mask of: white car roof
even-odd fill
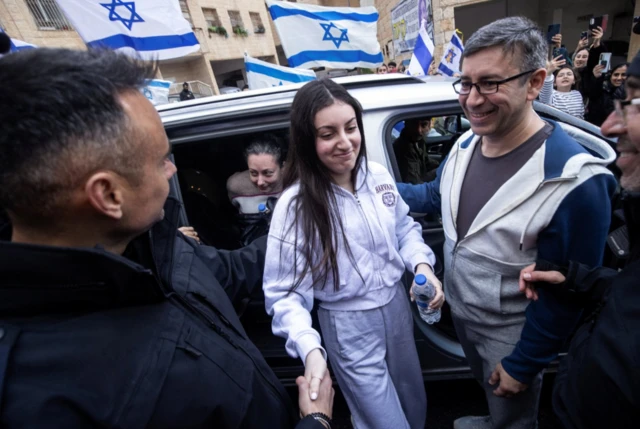
[[[333,78],[334,81],[345,86],[353,96],[357,98],[365,111],[388,107],[407,106],[432,102],[456,101],[457,97],[451,85],[456,79],[439,76],[427,76],[420,79],[400,74],[379,75],[373,74]],[[289,108],[297,91],[303,84],[290,85],[207,97],[159,106],[157,108],[165,126],[176,125],[220,115],[232,115],[236,112],[266,111],[276,109]]]

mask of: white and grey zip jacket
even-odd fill
[[[304,265],[302,247],[303,240],[300,228],[294,225],[294,197],[299,193],[299,184],[295,184],[284,191],[273,213],[268,240],[263,284],[267,313],[273,316],[272,329],[274,334],[286,338],[286,349],[290,356],[299,357],[304,361],[311,350],[321,347],[320,335],[312,326],[310,313],[315,299],[319,300],[321,307],[330,310],[366,310],[380,307],[391,301],[406,269],[413,271],[418,264],[425,263],[434,266],[435,256],[429,247],[423,242],[421,227],[409,215],[409,207],[400,197],[393,178],[383,166],[369,161],[361,167],[356,180],[356,190],[353,194],[337,186],[333,187],[337,203],[332,212],[341,218],[346,236],[355,264],[350,259],[343,244],[342,235],[338,235],[338,266],[340,281],[339,289],[334,291],[333,278],[329,272],[326,284],[314,284],[314,274],[308,273],[295,291],[289,292],[295,282],[293,269],[295,245],[297,246],[298,276]],[[321,255],[319,249],[312,264],[317,264]]]
[[[611,213],[611,197],[616,187],[615,178],[605,167],[615,159],[615,152],[599,139],[572,127],[549,121],[554,127],[552,134],[512,178],[506,182],[481,209],[464,238],[458,238],[456,225],[461,189],[467,167],[480,137],[468,132],[460,138],[439,170],[435,181],[420,185],[397,184],[401,194],[415,213],[441,212],[445,237],[445,273],[444,292],[453,314],[490,338],[505,330],[493,327],[509,327],[521,334],[521,339],[510,357],[503,359],[503,366],[511,376],[525,383],[554,358],[579,318],[580,307],[560,302],[550,293],[540,289],[540,300],[531,302],[518,289],[519,272],[538,259],[548,260],[565,266],[571,259],[594,267],[601,264]]]

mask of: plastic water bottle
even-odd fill
[[[269,213],[269,209],[268,208],[264,203],[260,203],[258,206],[259,213],[264,215]]]
[[[436,293],[435,287],[427,280],[426,276],[422,274],[415,275],[414,281],[415,285],[413,291],[421,318],[428,324],[432,324],[440,321],[441,313],[440,309],[429,309],[429,304],[434,297]]]

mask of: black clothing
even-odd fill
[[[98,248],[88,249],[39,246],[0,241],[0,426],[7,429],[30,428],[285,428],[294,426],[295,412],[287,394],[257,349],[250,341],[233,309],[232,301],[239,300],[261,286],[266,240],[260,240],[243,250],[228,252],[197,244],[177,232],[179,202],[170,198],[165,205],[165,219],[130,244],[123,257]],[[307,418],[298,427],[323,429],[320,422]]]
[[[467,234],[473,222],[481,210],[494,195],[501,186],[514,176],[542,145],[554,130],[554,126],[545,122],[545,125],[525,142],[507,154],[498,157],[490,158],[483,155],[481,141],[476,145],[467,169],[460,192],[459,207],[456,225],[459,240],[463,239]],[[477,185],[482,182],[482,186]]]
[[[606,268],[592,269],[582,266],[576,266],[567,273],[567,282],[562,286],[573,291],[574,297],[589,300],[601,299],[598,308],[579,329],[573,339],[567,356],[561,363],[556,379],[553,395],[554,410],[565,427],[570,429],[605,428],[636,428],[640,419],[640,193],[624,196],[625,214],[631,247],[631,256],[627,266],[621,273]]]
[[[405,130],[403,129],[400,135],[393,143],[393,147],[403,183],[404,182],[414,184],[418,184],[431,181],[435,179],[437,170],[439,163],[429,157],[426,141],[422,137],[417,143],[408,138]]]
[[[596,79],[592,71],[599,62],[600,53],[606,52],[606,46],[601,43],[599,47],[595,48],[589,49],[589,54],[587,64],[579,73],[580,78],[577,84],[577,89],[582,95],[585,102],[588,98],[590,89]]]
[[[608,79],[608,75],[604,75],[599,78],[592,81],[588,94],[589,101],[585,117],[587,121],[597,126],[601,126],[614,109],[614,100],[624,100],[626,96],[624,85],[615,88]]]
[[[180,101],[190,100],[195,99],[195,97],[193,93],[187,89],[183,89],[180,93]]]

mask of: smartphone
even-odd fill
[[[611,68],[611,59],[612,53],[608,52],[609,53],[601,53],[599,59],[599,64],[603,66],[604,66],[603,73],[607,73]]]
[[[552,24],[548,26],[547,37],[547,41],[550,45],[552,43],[552,39],[555,35],[560,34],[561,25],[559,24]]]
[[[587,38],[588,38],[589,34],[589,32],[587,31],[583,31],[580,36],[580,40]]]
[[[608,20],[608,16],[606,13],[605,15],[597,17],[591,18],[589,26],[589,30],[593,31],[593,30],[598,28],[596,27],[601,27],[604,34],[606,31]]]

